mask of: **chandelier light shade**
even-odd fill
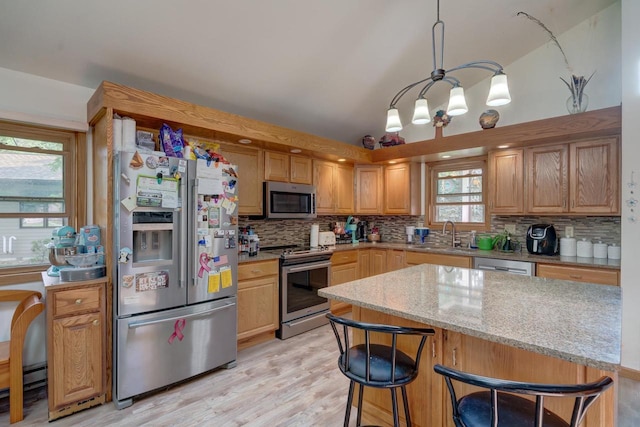
[[[511,102],[511,99],[508,88],[507,77],[505,74],[497,74],[492,77],[490,91],[487,100],[486,104],[489,106],[500,106],[505,105]]]
[[[457,86],[450,89],[450,97],[448,106],[447,110],[447,114],[451,116],[456,116],[461,115],[467,112],[468,110],[464,94],[464,91],[462,87]]]
[[[464,95],[464,90],[459,79],[448,74],[458,70],[468,68],[484,69],[493,73],[490,90],[487,100],[487,106],[498,106],[505,105],[511,102],[506,76],[501,65],[495,62],[487,60],[481,60],[467,63],[445,70],[443,65],[444,59],[444,23],[439,17],[440,0],[437,0],[437,19],[432,28],[432,42],[433,70],[428,77],[404,87],[392,99],[387,114],[387,123],[385,128],[387,132],[398,132],[403,128],[396,105],[402,97],[416,87],[420,88],[416,99],[412,123],[417,124],[426,124],[431,120],[428,108],[426,94],[435,83],[442,81],[451,84],[450,98],[446,114],[453,116],[464,114],[468,109]],[[439,28],[440,34],[440,44],[438,53],[436,46],[436,32]]]
[[[425,124],[430,122],[431,120],[428,104],[426,98],[421,98],[416,100],[415,105],[412,121],[413,124]]]
[[[385,128],[386,132],[398,132],[402,129],[402,125],[400,119],[398,110],[395,108],[390,108],[387,113],[387,124]]]

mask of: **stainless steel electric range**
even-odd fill
[[[276,333],[279,339],[285,339],[329,323],[325,315],[329,310],[329,300],[318,295],[318,289],[329,287],[331,278],[331,266],[330,259],[334,249],[328,247],[304,248],[297,247],[284,249],[280,258],[280,327]]]

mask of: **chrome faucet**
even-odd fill
[[[451,225],[452,243],[452,247],[456,247],[460,246],[460,241],[456,239],[455,224],[452,220],[448,220],[444,222],[443,226],[442,235],[446,234],[446,228],[448,223],[452,224]]]

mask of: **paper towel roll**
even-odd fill
[[[570,256],[572,257],[577,256],[577,242],[575,238],[570,238],[566,237],[560,239],[560,256]]]
[[[581,239],[583,240],[577,242],[577,257],[592,258],[593,256],[593,246],[591,242],[592,241],[587,241],[586,238]]]
[[[608,258],[611,259],[620,259],[621,257],[621,246],[611,245],[608,248]]]
[[[310,237],[310,246],[312,247],[316,247],[318,246],[319,236],[319,224],[312,224],[311,228]]]
[[[137,150],[136,141],[136,121],[130,118],[124,117],[122,120],[122,142],[123,150],[133,152]]]
[[[607,259],[608,255],[608,249],[607,245],[601,242],[600,242],[593,245],[593,256],[594,258]]]
[[[122,125],[123,127],[122,119],[114,118],[113,121],[113,152],[121,151],[123,147],[122,144]]]

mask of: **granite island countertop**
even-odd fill
[[[621,292],[620,287],[514,275],[469,269],[423,264],[318,290],[321,296],[479,338],[613,372],[619,368],[621,346]]]

